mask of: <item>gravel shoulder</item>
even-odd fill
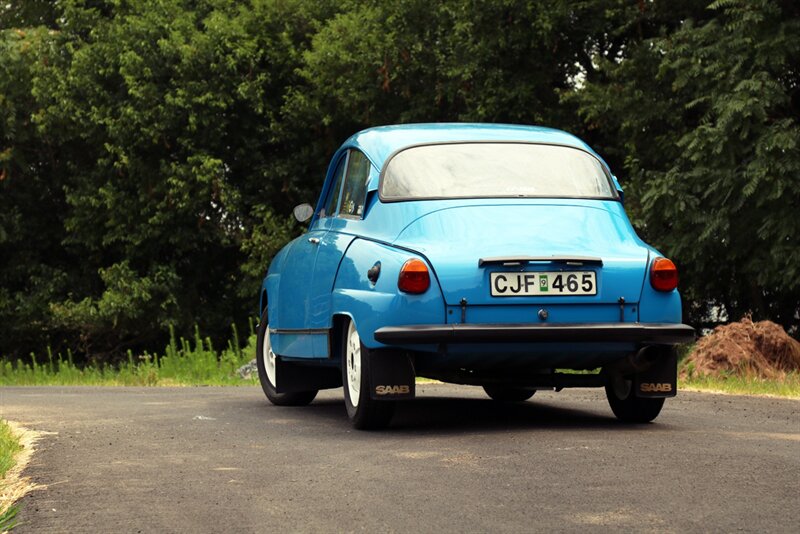
[[[9,387],[0,389],[0,416],[45,433],[25,474],[44,487],[23,498],[17,532],[118,531],[122,532],[297,531],[510,531],[556,529],[569,532],[606,531],[610,528],[668,531],[748,531],[795,532],[800,519],[800,404],[795,400],[686,392],[669,401],[654,424],[628,427],[615,421],[600,390],[540,392],[529,402],[505,407],[486,399],[480,389],[439,384],[421,384],[415,402],[401,405],[391,428],[382,432],[357,432],[349,427],[339,389],[322,393],[309,408],[282,408],[269,405],[258,388],[171,388]]]

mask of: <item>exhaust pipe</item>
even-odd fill
[[[620,361],[613,365],[613,370],[619,374],[626,375],[641,372],[648,369],[658,360],[664,356],[664,352],[663,347],[651,345],[644,347],[637,352]]]

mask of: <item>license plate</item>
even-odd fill
[[[491,296],[496,297],[535,296],[591,295],[596,295],[597,291],[596,280],[596,273],[592,271],[579,271],[575,272],[490,272]]]

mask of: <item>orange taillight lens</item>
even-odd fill
[[[650,272],[650,281],[653,288],[659,291],[672,291],[678,286],[678,272],[676,266],[671,260],[657,256],[653,261]]]
[[[426,265],[422,260],[414,258],[405,262],[400,271],[398,282],[398,288],[402,291],[407,293],[418,294],[423,293],[430,287],[430,277],[428,269]]]

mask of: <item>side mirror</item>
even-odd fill
[[[294,216],[300,223],[308,221],[312,217],[314,213],[314,209],[311,205],[307,203],[302,204],[297,206],[293,209]]]

